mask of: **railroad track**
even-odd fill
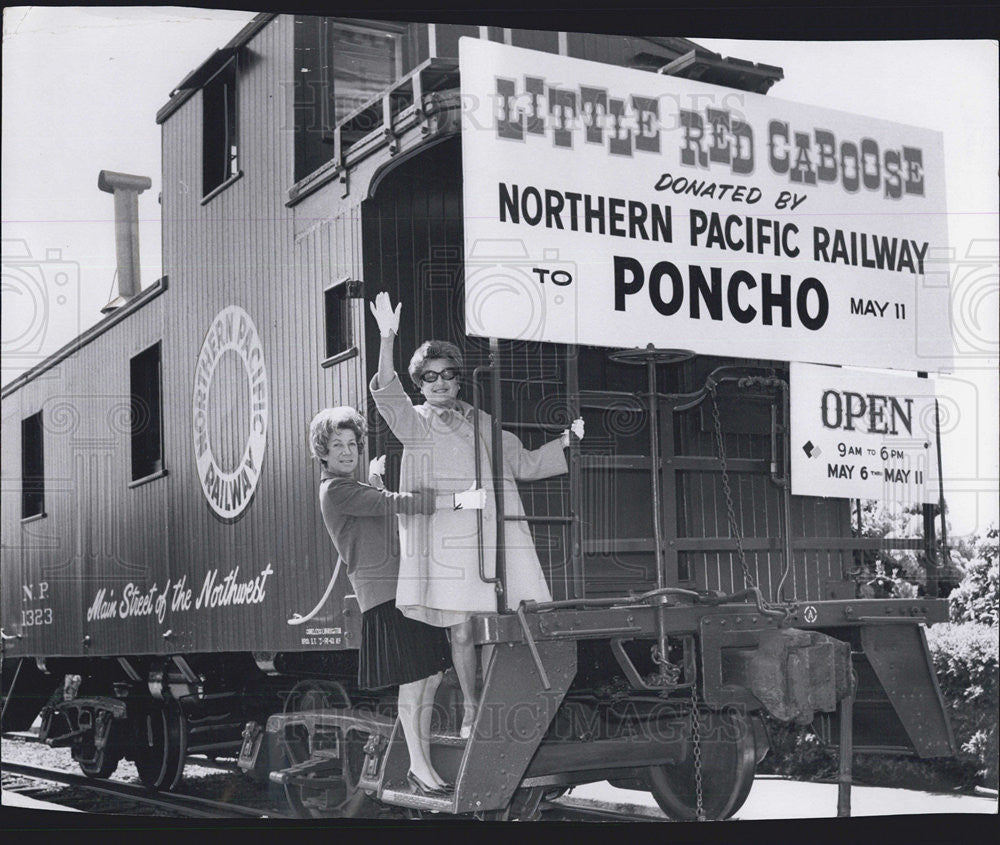
[[[112,806],[98,810],[90,809],[90,812],[122,813],[113,808],[114,800],[169,812],[171,815],[206,818],[289,818],[285,815],[267,810],[242,806],[220,801],[171,793],[152,793],[141,787],[113,780],[96,780],[72,773],[11,762],[3,761],[0,767],[4,773],[35,781],[59,784],[89,793],[99,793],[112,799]],[[30,794],[32,786],[4,786],[6,790]],[[45,796],[54,803],[63,803],[58,796]]]
[[[574,821],[623,823],[634,822],[651,823],[670,822],[671,820],[662,814],[658,815],[652,810],[647,814],[639,814],[630,812],[582,806],[557,800],[552,802],[543,802],[540,808],[543,821]]]
[[[295,818],[287,815],[203,798],[166,793],[150,793],[143,788],[112,780],[97,781],[83,776],[61,771],[9,762],[2,762],[2,769],[5,774],[27,779],[32,783],[15,785],[5,784],[4,789],[87,812],[136,815],[134,811],[124,812],[128,805],[140,805],[153,811],[160,810],[175,816],[210,818]],[[633,822],[663,821],[654,817],[568,805],[557,802],[546,802],[542,807],[542,821]],[[88,796],[101,795],[111,799],[110,803],[101,805],[74,795],[55,795],[38,787],[38,783],[57,784],[85,792]]]
[[[168,793],[151,793],[142,787],[114,780],[96,780],[69,772],[4,761],[2,765],[3,772],[41,782],[58,784],[87,792],[92,795],[103,795],[113,803],[95,808],[91,802],[74,795],[55,795],[45,789],[27,784],[12,787],[5,785],[5,789],[89,812],[130,815],[141,812],[135,805],[145,807],[149,813],[160,811],[176,816],[203,817],[272,818],[295,818],[279,811],[241,806],[199,797]],[[569,799],[541,803],[541,821],[588,822],[645,822],[670,821],[652,809],[646,814],[584,806]],[[27,742],[38,742],[38,736],[27,732],[4,733],[2,737]],[[234,769],[236,765],[198,759],[198,765],[225,770]],[[114,801],[121,802],[116,808]]]

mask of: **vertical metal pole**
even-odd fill
[[[937,400],[935,398],[935,425],[937,460],[937,467],[939,482],[939,503],[941,536],[941,546],[944,551],[946,562],[950,562],[948,547],[946,516],[946,505],[943,484],[943,476],[941,446],[941,435],[940,430],[939,407]]]
[[[938,596],[938,574],[935,523],[932,504],[925,503],[922,507],[923,522],[926,582],[926,595],[933,597]]]
[[[861,498],[855,500],[857,537],[860,541],[863,535],[862,516],[862,511]],[[854,570],[859,571],[863,565],[864,557],[864,552],[859,549],[855,549],[852,554],[854,565]],[[845,575],[843,579],[848,580],[848,576]]]
[[[942,465],[941,442],[939,411],[938,401],[935,398],[935,426],[937,461],[937,467],[939,482],[939,504],[941,523],[941,539],[942,545],[947,546],[947,530],[945,518],[946,507],[943,484],[943,470]]]
[[[663,535],[661,515],[660,464],[658,398],[657,379],[655,353],[650,345],[647,361],[647,384],[649,392],[649,420],[650,442],[651,482],[654,540],[657,578],[657,589],[666,587],[666,573],[663,549]],[[667,660],[669,647],[667,639],[666,617],[666,604],[660,604],[657,608],[658,649],[661,662]]]
[[[580,448],[574,437],[569,437],[569,515],[573,520],[569,525],[570,561],[572,583],[570,598],[583,598],[585,594],[583,570],[581,524],[582,502],[582,482],[580,466]],[[567,343],[566,350],[567,398],[567,412],[571,423],[580,416],[580,403],[578,369],[578,347]]]
[[[497,612],[504,613],[507,609],[505,567],[505,533],[506,527],[504,501],[504,472],[502,436],[500,368],[499,339],[491,337],[489,341],[490,349],[492,412],[491,418],[492,422],[492,462],[496,517],[496,576],[498,580]]]
[[[853,753],[853,695],[853,688],[840,702],[838,792],[837,817],[849,817],[851,813],[851,797]]]
[[[775,597],[775,601],[782,602],[785,584],[788,574],[791,573],[794,565],[792,537],[791,512],[790,439],[790,403],[789,388],[787,383],[783,383],[781,392],[783,401],[782,414],[783,418],[782,447],[782,461],[783,465],[781,470],[783,499],[785,571],[779,583]]]
[[[657,579],[657,589],[663,588],[666,584],[662,545],[663,541],[660,509],[661,505],[660,484],[659,423],[658,410],[656,363],[652,351],[647,361],[647,384],[649,392],[649,421],[650,443],[651,481],[653,525]]]
[[[473,436],[475,447],[475,458],[474,462],[475,474],[475,485],[477,489],[482,488],[481,444],[480,435],[480,416],[481,404],[477,379],[479,368],[475,368],[472,375],[473,416]],[[484,528],[483,511],[479,508],[476,512],[477,520],[477,537],[479,572],[480,579],[491,584],[487,577],[485,569]]]
[[[934,597],[938,596],[938,560],[935,523],[932,504],[924,503],[922,507],[924,538],[924,547],[925,557],[924,566],[926,574],[926,587],[925,592],[927,596]],[[928,378],[928,372],[917,372],[918,378]],[[937,407],[936,409],[935,418],[937,417]]]

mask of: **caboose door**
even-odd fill
[[[450,139],[395,167],[378,182],[373,195],[362,204],[362,234],[365,295],[369,301],[381,290],[402,306],[396,366],[403,386],[416,402],[423,401],[405,372],[413,350],[426,339],[451,341],[462,350],[466,361],[460,398],[472,402],[471,372],[489,361],[489,341],[465,334],[464,278],[466,273],[501,271],[526,276],[532,282],[525,262],[518,264],[517,240],[477,245],[474,255],[465,256],[463,239],[461,150],[459,138]],[[557,436],[568,424],[567,410],[570,357],[560,344],[500,342],[501,417],[504,429],[515,433],[529,450]],[[571,479],[576,479],[575,470],[568,475],[518,486],[542,568],[555,598],[577,595],[578,570],[574,568],[571,509]],[[387,454],[386,484],[397,490],[402,448],[368,399],[371,455]],[[369,380],[377,369],[380,335],[366,316],[365,369]],[[491,392],[484,382],[479,399],[482,409],[494,414]]]

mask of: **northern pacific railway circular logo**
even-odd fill
[[[193,445],[201,488],[211,509],[224,520],[234,520],[247,508],[256,490],[266,447],[269,411],[269,396],[266,366],[259,336],[252,318],[239,306],[229,305],[216,315],[204,339],[195,369],[192,402],[192,423]]]

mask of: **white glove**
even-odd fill
[[[379,490],[384,489],[384,483],[383,478],[385,471],[385,467],[386,455],[381,456],[370,460],[368,478],[371,485]]]
[[[468,510],[473,509],[481,510],[485,508],[486,504],[486,491],[482,488],[475,488],[474,483],[468,490],[453,494],[454,510],[464,509]]]
[[[381,336],[388,337],[392,334],[398,335],[398,331],[401,308],[400,302],[393,311],[388,293],[381,291],[370,305],[370,309],[378,324]]]
[[[570,429],[565,430],[561,433],[562,444],[564,448],[568,447],[570,443],[570,433],[571,431],[578,441],[584,439],[584,419],[578,418],[571,423]]]

